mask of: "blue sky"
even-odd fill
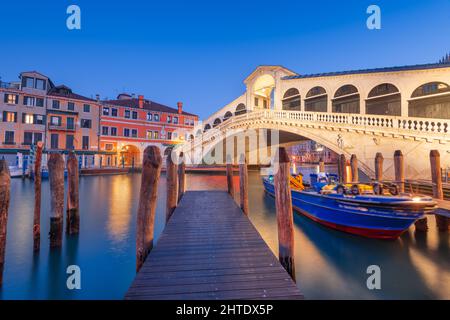
[[[257,66],[263,64],[282,65],[300,74],[435,62],[450,49],[450,0],[425,1],[409,0],[368,1],[362,0],[337,1],[267,0],[188,1],[184,0],[165,1],[47,0],[35,1],[23,0],[19,1],[2,1],[0,25],[0,75],[3,81],[16,80],[20,71],[37,70],[49,76],[57,84],[66,84],[79,93],[89,96],[99,93],[102,98],[112,98],[122,91],[144,95],[149,99],[173,106],[180,100],[184,102],[186,110],[205,117],[244,92],[243,79]],[[66,8],[71,4],[80,5],[82,17],[82,30],[69,31],[66,27]],[[382,12],[382,30],[368,30],[366,26],[366,9],[371,4],[380,5]]]

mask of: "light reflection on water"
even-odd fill
[[[7,299],[121,299],[134,277],[135,259],[135,225],[140,183],[140,174],[114,176],[86,177],[80,178],[80,192],[81,220],[79,236],[64,237],[61,250],[49,250],[48,237],[49,191],[48,181],[43,181],[42,196],[42,240],[40,254],[32,254],[33,182],[13,179],[12,184],[10,215],[9,220],[4,284],[0,292],[0,298]],[[366,239],[327,229],[301,216],[294,214],[296,255],[295,260],[298,285],[308,299],[367,299],[380,298],[387,299],[400,298],[450,299],[450,275],[449,234],[437,232],[434,219],[429,217],[430,233],[416,235],[412,228],[397,241],[383,241]],[[274,199],[264,193],[259,174],[251,171],[249,179],[250,218],[273,251],[277,254],[277,237]],[[189,174],[187,178],[189,190],[219,189],[226,190],[226,180],[224,175]],[[155,230],[155,239],[162,233],[165,216],[165,179],[163,175],[160,181]],[[65,285],[67,276],[65,270],[70,263],[80,265],[82,272],[82,290],[69,291]],[[380,265],[382,273],[382,291],[369,291],[366,287],[366,267],[372,264]],[[234,176],[235,190],[238,191],[238,177]],[[315,171],[314,167],[307,167],[306,171]]]

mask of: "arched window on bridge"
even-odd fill
[[[409,111],[408,115],[411,117],[438,118],[443,119],[450,119],[450,86],[441,82],[431,82],[423,85],[417,88],[413,93],[409,102]]]
[[[360,113],[360,95],[356,87],[352,85],[344,85],[337,90],[334,97],[332,104],[332,112],[341,113]]]
[[[202,135],[202,131],[200,128],[198,131],[197,129],[196,136],[197,137],[198,137]]]
[[[327,108],[328,96],[325,89],[322,87],[318,86],[309,90],[306,96],[305,101],[305,111],[322,112],[327,112]]]
[[[283,110],[292,111],[300,111],[301,109],[301,98],[299,90],[295,88],[289,88],[285,93],[282,100],[282,108]]]
[[[232,113],[229,111],[227,111],[224,116],[223,119],[223,121],[225,121],[232,117]]]
[[[218,118],[217,118],[214,120],[213,127],[215,127],[221,124],[221,120]]]
[[[377,86],[371,90],[366,101],[366,114],[379,115],[384,115],[401,116],[401,95],[397,87],[393,85],[388,83],[384,83]]]
[[[245,104],[242,103],[240,104],[236,107],[235,115],[237,116],[243,114],[245,114],[247,112]]]
[[[211,125],[210,124],[206,124],[204,128],[204,132],[205,132],[211,129]]]

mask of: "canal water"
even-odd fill
[[[135,274],[135,227],[140,181],[140,174],[110,176],[80,177],[80,190],[81,223],[79,236],[64,236],[62,249],[50,250],[47,236],[49,227],[49,181],[43,181],[42,196],[42,238],[41,251],[37,254],[33,253],[32,225],[33,221],[33,182],[14,178],[12,183],[4,277],[4,283],[0,291],[0,299],[122,299]],[[371,240],[328,229],[294,213],[295,233],[295,257],[297,284],[307,299],[450,299],[450,267],[449,234],[437,232],[434,217],[429,218],[430,231],[426,234],[416,234],[412,228],[396,241]],[[272,250],[277,255],[277,232],[274,200],[264,192],[258,172],[250,172],[249,179],[250,218]],[[187,178],[189,190],[226,189],[225,175],[189,174]],[[154,236],[159,237],[163,229],[165,208],[165,177],[161,176]],[[81,269],[81,290],[68,290],[66,284],[67,277],[66,270],[69,265],[78,265]],[[366,285],[369,265],[378,265],[381,269],[381,290],[369,290]],[[314,171],[313,167],[299,169],[305,172]],[[236,186],[239,180],[235,177]]]

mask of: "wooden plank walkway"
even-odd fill
[[[227,193],[222,191],[190,191],[186,192],[158,241],[126,294],[125,299],[178,300],[256,299],[302,299],[303,297],[299,290],[250,221]]]

